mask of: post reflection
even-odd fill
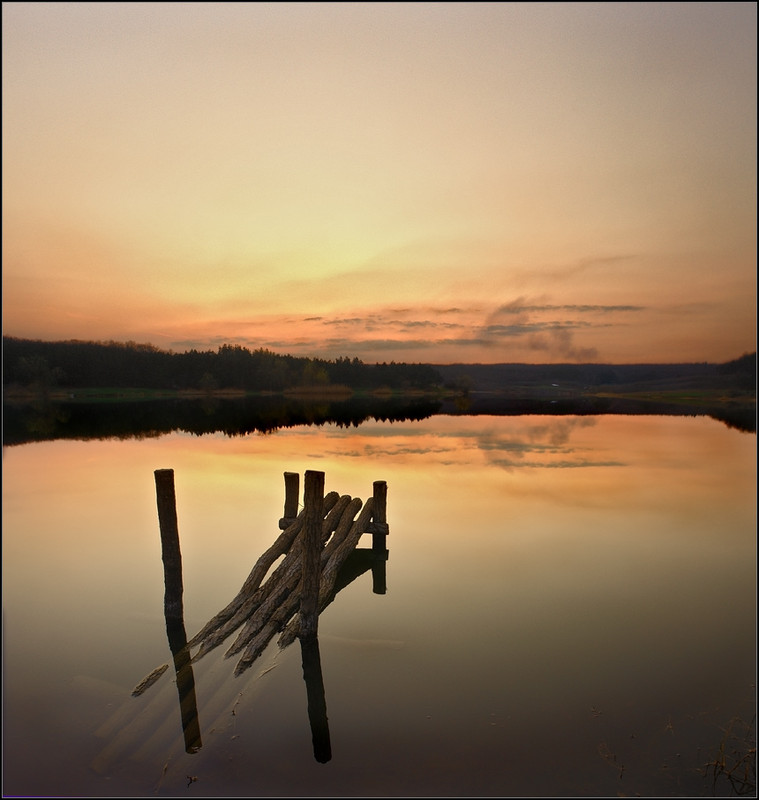
[[[196,753],[202,746],[199,717],[195,689],[194,676],[189,649],[187,647],[187,637],[183,619],[166,616],[166,626],[168,641],[173,657],[176,676],[176,684],[178,693],[181,719],[184,736],[186,752],[190,754]]]
[[[300,637],[303,673],[307,694],[308,716],[312,734],[313,752],[315,760],[320,763],[326,763],[332,759],[331,746],[326,704],[318,640],[317,636]]]
[[[308,714],[311,729],[314,759],[320,763],[327,763],[332,757],[327,711],[318,640],[318,636],[300,636],[303,674],[307,692]],[[373,594],[386,594],[386,565],[388,557],[388,550],[356,548],[348,557],[339,570],[333,594],[328,603],[331,603],[339,592],[361,575],[371,569],[373,581]]]

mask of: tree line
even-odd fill
[[[355,389],[429,389],[442,383],[442,378],[432,366],[424,364],[387,363],[367,364],[356,358],[343,357],[332,360],[277,354],[266,349],[253,350],[237,345],[224,344],[216,350],[177,352],[162,350],[150,344],[69,340],[52,342],[3,336],[3,379],[5,387],[16,385],[48,390],[55,386],[77,389],[102,387],[168,390],[235,390],[280,392],[291,388],[343,385]]]

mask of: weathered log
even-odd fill
[[[251,594],[257,590],[268,571],[277,559],[289,552],[303,526],[305,517],[302,511],[293,523],[286,528],[258,560],[238,593],[228,605],[216,615],[197,633],[188,641],[188,647],[192,648],[199,644],[207,637],[219,631],[220,627],[238,613],[245,602],[251,598]],[[324,514],[330,513],[340,499],[338,493],[333,491],[324,496]],[[228,629],[224,638],[242,623],[242,619],[238,625]]]
[[[260,615],[254,614],[231,648],[227,652],[227,657],[234,655],[244,647],[245,649],[235,669],[235,675],[239,675],[251,666],[264,650],[274,635],[282,630],[293,616],[298,613],[300,582],[295,575],[292,594],[285,603],[277,607],[265,609]],[[355,497],[345,510],[338,526],[321,555],[322,578],[319,593],[319,606],[322,606],[322,593],[325,567],[334,559],[336,553],[347,551],[343,546],[347,538],[353,534],[355,526],[354,517],[363,504],[360,498]],[[361,517],[368,518],[364,512]]]
[[[157,681],[169,667],[168,663],[166,663],[156,668],[138,683],[132,692],[132,696],[139,696]]]
[[[279,631],[298,610],[301,578],[302,578],[299,559],[280,580],[278,585],[289,587],[288,596],[292,595],[292,599],[281,605],[274,599],[267,598],[253,613],[226,654],[228,658],[246,648],[242,661],[250,665],[264,649],[273,635]],[[332,536],[322,552],[321,563],[323,564],[331,551],[342,541],[349,532],[355,515],[362,506],[361,498],[352,498],[346,506]],[[271,618],[275,621],[273,625],[267,624]]]
[[[336,542],[330,553],[325,551],[320,585],[319,602],[319,613],[329,604],[339,568],[354,549],[372,517],[374,510],[373,498],[369,498],[358,517],[351,525],[346,535]],[[278,640],[278,644],[281,649],[291,644],[299,634],[301,622],[300,615],[296,615],[290,620]]]
[[[293,521],[292,516],[297,509],[297,473],[285,473],[286,488],[285,515],[279,525],[284,529],[277,539],[257,561],[237,595],[190,640],[184,649],[189,656],[190,648],[200,647],[191,662],[197,661],[237,631],[237,637],[224,655],[228,658],[243,651],[234,673],[239,675],[251,666],[264,650],[276,633],[280,633],[278,644],[281,649],[287,646],[297,637],[314,638],[316,626],[313,622],[334,597],[336,580],[340,568],[356,547],[363,533],[373,533],[373,550],[378,551],[388,532],[385,513],[386,484],[382,481],[374,483],[374,496],[364,504],[360,499],[332,492],[323,496],[323,473],[312,473],[321,477],[320,488],[323,502],[310,502],[304,497],[304,509]],[[162,665],[147,676],[134,690],[134,694],[140,694],[156,681],[169,665]],[[308,541],[305,532],[310,513],[322,520],[321,527],[311,519],[311,537],[318,541]],[[276,560],[283,556],[282,560],[264,581]],[[305,595],[310,595],[313,608],[310,613]],[[303,622],[311,614],[312,626]],[[312,563],[318,556],[318,566]]]
[[[297,537],[282,561],[264,583],[244,600],[233,616],[216,629],[210,630],[200,643],[200,649],[193,658],[194,663],[220,644],[241,626],[245,626],[227,655],[235,654],[244,644],[237,645],[243,638],[253,635],[270,613],[275,604],[269,597],[282,586],[288,586],[291,592],[295,589],[302,569],[302,540]],[[351,496],[345,495],[336,500],[322,523],[322,541],[326,540],[340,521],[345,510],[351,503]],[[199,640],[196,636],[193,647]]]
[[[239,592],[227,606],[219,612],[198,632],[189,641],[187,645],[191,648],[197,645],[235,615],[240,609],[243,604],[258,587],[275,560],[286,553],[294,540],[302,529],[304,520],[302,512],[293,524],[284,530],[270,548],[259,558]]]
[[[194,663],[224,641],[232,633],[240,627],[293,564],[297,564],[300,550],[297,537],[302,528],[304,519],[302,511],[295,522],[279,535],[276,541],[258,560],[235,598],[206,624],[186,645],[187,651],[200,645],[201,649],[191,658]],[[348,495],[340,496],[334,491],[325,495],[323,508],[326,515],[323,527],[323,535],[325,540],[339,522],[351,499]],[[154,670],[136,686],[135,692],[142,693],[168,668],[168,664],[164,664]],[[261,581],[276,559],[285,554],[283,561],[261,587]]]

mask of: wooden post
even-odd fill
[[[304,543],[303,554],[300,611],[300,639],[314,638],[317,634],[318,620],[318,602],[321,573],[321,533],[323,517],[324,495],[324,472],[312,471],[305,472],[304,493],[304,508],[305,522],[302,534]]]
[[[383,552],[386,548],[386,537],[389,532],[386,516],[387,483],[384,481],[375,481],[373,484],[373,498],[374,506],[371,530],[373,535],[372,544],[372,549],[376,552]]]
[[[177,518],[174,479],[174,471],[170,469],[161,469],[154,472],[156,487],[157,503],[162,549],[162,558],[164,566],[165,588],[164,607],[166,619],[183,619],[183,594],[182,567]]]
[[[298,514],[299,474],[291,472],[284,472],[285,486],[285,497],[283,517],[279,522],[279,526],[281,530],[285,530],[296,518]]]

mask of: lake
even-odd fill
[[[95,439],[54,438],[3,447],[4,796],[284,796],[726,796],[755,791],[754,760],[746,755],[755,744],[756,610],[756,435],[703,415],[452,414],[351,424],[304,424],[236,435],[184,431]],[[317,660],[328,721],[329,759],[317,760],[309,717],[309,692],[300,642],[280,650],[275,640],[239,678],[223,645],[191,665],[192,713],[197,712],[191,747],[164,616],[164,579],[154,477],[157,469],[174,469],[183,572],[185,629],[190,637],[235,596],[254,564],[280,533],[286,471],[323,471],[326,490],[368,499],[375,481],[387,481],[388,554],[380,593],[370,569],[345,586],[320,616]],[[153,669],[168,662],[170,668],[137,698],[131,691]]]

